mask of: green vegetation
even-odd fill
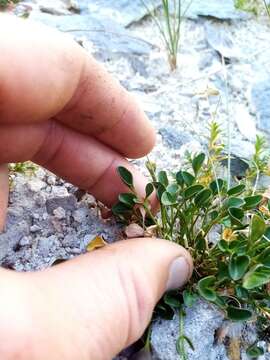
[[[122,181],[129,187],[130,193],[119,194],[119,201],[113,208],[114,214],[125,224],[137,223],[147,235],[151,234],[177,243],[189,250],[194,260],[194,274],[184,290],[167,293],[156,308],[156,314],[168,319],[172,318],[176,311],[179,312],[180,320],[179,338],[176,345],[181,359],[187,359],[185,345],[193,347],[191,341],[185,336],[183,327],[184,305],[190,307],[199,297],[216,305],[232,322],[239,321],[258,320],[269,325],[270,311],[269,307],[270,257],[270,190],[260,188],[260,175],[269,175],[269,157],[264,139],[258,136],[256,141],[254,155],[250,162],[246,175],[241,181],[232,178],[233,185],[229,186],[224,176],[224,169],[222,165],[227,157],[224,153],[224,146],[221,141],[221,133],[218,125],[214,121],[211,125],[207,154],[202,153],[186,156],[186,164],[177,173],[169,173],[164,170],[157,172],[155,164],[147,161],[146,166],[153,180],[146,186],[144,198],[139,197],[134,188],[132,174],[121,166],[118,171]],[[160,214],[156,216],[152,211],[149,199],[155,190],[160,203]],[[263,351],[255,344],[251,344],[247,351],[251,357]]]
[[[16,4],[20,1],[18,0],[0,0],[0,9],[3,8],[4,8],[11,4]]]
[[[270,18],[270,10],[269,6],[266,1],[267,0],[235,0],[235,7],[240,10],[251,12],[255,14],[256,15],[258,15],[264,11],[266,11],[267,14]]]
[[[9,165],[9,170],[10,174],[18,173],[23,174],[31,175],[34,174],[37,169],[37,166],[33,163],[29,161],[25,162],[11,163]]]
[[[142,0],[144,5],[153,18],[155,23],[157,26],[163,41],[165,47],[167,51],[168,59],[171,70],[174,71],[177,67],[178,58],[178,54],[180,49],[181,37],[181,28],[183,19],[186,13],[194,0],[172,0],[174,1],[166,0],[162,0],[161,13],[161,20],[159,14],[154,5],[152,10],[148,8],[144,0]]]

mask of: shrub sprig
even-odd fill
[[[261,137],[257,137],[255,152],[245,177],[239,181],[235,179],[234,185],[229,188],[227,182],[221,177],[217,177],[225,157],[223,151],[224,147],[220,141],[220,131],[217,123],[211,123],[209,144],[207,153],[200,153],[188,157],[188,165],[175,173],[169,173],[163,170],[158,172],[154,163],[147,161],[146,165],[152,180],[146,186],[144,198],[139,197],[134,188],[132,174],[123,167],[117,168],[122,181],[130,188],[130,193],[120,194],[118,203],[113,207],[114,214],[127,224],[137,223],[146,231],[150,226],[155,229],[154,235],[184,246],[194,258],[194,273],[184,291],[168,292],[156,308],[156,313],[165,318],[172,318],[177,308],[183,316],[183,304],[190,307],[199,297],[214,304],[223,311],[225,317],[233,321],[246,321],[260,317],[268,320],[270,316],[269,302],[270,264],[270,202],[267,193],[257,188],[260,175],[269,173],[268,163],[269,157],[265,150],[265,142]],[[155,192],[160,204],[160,214],[157,216],[152,213],[149,197]],[[187,358],[183,354],[183,342],[191,343],[181,332],[176,346],[183,359]],[[253,344],[247,352],[259,353],[262,349]],[[219,235],[213,240],[213,231]],[[249,184],[256,185],[255,192]]]

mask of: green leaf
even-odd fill
[[[135,194],[129,193],[123,193],[121,194],[120,194],[118,198],[119,198],[119,201],[127,206],[127,207],[132,208],[133,208],[136,202],[137,198]]]
[[[146,198],[149,198],[150,196],[154,191],[154,187],[152,183],[148,183],[146,186],[145,190],[146,196]]]
[[[209,187],[211,190],[213,194],[213,195],[217,195],[217,194],[221,193],[225,186],[225,181],[221,179],[217,179],[213,181],[209,184]]]
[[[166,191],[172,194],[172,195],[176,195],[179,191],[179,186],[176,184],[171,184],[167,186]]]
[[[161,201],[161,199],[163,194],[166,190],[164,186],[160,183],[155,183],[155,185],[157,193],[158,200]]]
[[[129,206],[127,206],[124,204],[120,202],[119,202],[114,205],[113,204],[112,211],[114,215],[122,215],[128,213],[130,213],[131,210]]]
[[[209,276],[202,279],[198,282],[198,290],[200,295],[205,299],[212,302],[216,300],[216,293],[214,289],[214,285],[216,281],[216,278],[213,276]]]
[[[245,203],[243,199],[235,197],[230,197],[232,198],[228,198],[224,203],[225,208],[238,207],[238,208],[243,206]]]
[[[251,241],[254,242],[260,239],[264,234],[266,229],[266,225],[264,220],[261,216],[254,214],[256,215],[253,215],[250,227],[251,227],[250,238]]]
[[[233,225],[236,225],[241,226],[242,224],[241,220],[242,221],[244,217],[244,211],[241,209],[236,207],[232,207],[228,209],[228,211],[230,216],[231,222],[232,220]]]
[[[270,241],[270,227],[267,227],[266,231],[265,232],[264,236]]]
[[[206,241],[204,234],[203,236],[203,231],[200,231],[197,235],[195,239],[195,247],[197,251],[205,251],[207,247],[207,239]]]
[[[251,346],[246,350],[246,354],[251,358],[258,358],[260,356],[264,355],[264,349],[261,347],[259,347],[255,344]]]
[[[235,196],[240,194],[245,190],[245,186],[244,184],[240,184],[236,186],[231,188],[227,191],[228,196]]]
[[[270,247],[267,248],[261,253],[257,259],[257,262],[262,264],[263,265],[267,267],[270,267]]]
[[[229,279],[229,273],[227,264],[221,261],[219,261],[218,264],[218,272],[217,277],[218,281],[222,281],[226,279]]]
[[[194,201],[195,205],[199,208],[200,207],[202,207],[208,204],[208,203],[212,197],[212,193],[210,189],[205,189],[203,190],[202,190],[195,196]]]
[[[191,340],[192,339],[189,339],[186,335],[182,335],[182,337],[187,343],[193,352],[194,350],[195,352],[195,348]]]
[[[188,173],[190,172],[182,171],[182,176],[183,180],[186,185],[186,186],[190,186],[194,183],[195,179],[195,178],[192,174]]]
[[[245,203],[244,208],[245,210],[249,210],[257,207],[260,203],[262,199],[262,196],[260,195],[254,195],[256,196],[252,196],[244,198]]]
[[[166,191],[164,192],[163,193],[161,197],[161,201],[162,205],[169,206],[175,205],[177,202],[177,197],[176,195],[172,195],[172,194]]]
[[[225,297],[223,296],[217,296],[215,301],[214,302],[219,308],[223,310],[225,309],[227,305],[225,299]]]
[[[170,292],[167,292],[164,297],[164,303],[175,309],[180,309],[182,305],[181,303],[179,294],[174,291]]]
[[[195,157],[192,162],[192,167],[195,174],[196,175],[197,175],[201,168],[205,160],[205,156],[206,157],[204,153],[201,153]]]
[[[185,183],[183,177],[182,171],[180,171],[176,173],[176,180],[179,186],[180,185],[182,187],[183,187]]]
[[[218,242],[218,247],[221,251],[225,253],[230,251],[229,247],[229,243],[223,239]]]
[[[186,290],[184,290],[183,293],[183,298],[185,306],[190,307],[192,307],[198,298],[197,294],[194,293],[190,291]]]
[[[192,197],[202,190],[204,187],[201,185],[193,185],[189,187],[184,191],[184,198],[187,199]]]
[[[237,321],[245,321],[249,320],[252,316],[253,315],[252,312],[246,309],[244,309],[232,306],[229,306],[227,309],[227,316],[230,320]]]
[[[231,257],[229,264],[229,273],[231,278],[236,281],[242,278],[246,272],[250,263],[250,259],[248,256],[244,255],[239,256],[235,254]]]
[[[160,171],[158,174],[158,180],[165,188],[167,187],[169,183],[166,171]]]
[[[270,282],[270,268],[264,266],[260,264],[252,268],[245,276],[243,280],[243,287],[249,290],[252,289],[259,287]]]
[[[213,221],[218,218],[219,214],[219,212],[215,210],[213,212],[212,210],[209,214],[209,218],[210,216],[211,221]]]
[[[240,285],[236,285],[235,289],[236,295],[236,296],[242,300],[243,300],[247,301],[249,298],[249,294],[248,290],[247,290],[241,286]]]
[[[133,176],[129,170],[124,167],[120,166],[117,169],[119,175],[122,180],[128,187],[133,189],[134,185],[133,184]]]

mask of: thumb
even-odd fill
[[[183,286],[192,274],[192,259],[185,249],[169,241],[145,238],[122,241],[56,266],[43,272],[31,274],[35,284],[35,289],[39,288],[41,294],[45,294],[46,307],[50,306],[52,310],[49,318],[46,310],[46,319],[43,318],[45,329],[50,328],[49,332],[43,329],[49,337],[43,355],[45,359],[111,360],[114,356],[124,348],[137,340],[143,333],[151,318],[154,307],[165,291],[174,288]],[[44,307],[38,306],[36,318],[44,317]],[[37,326],[41,331],[43,326]],[[41,340],[34,342],[40,344]]]
[[[8,202],[9,186],[8,171],[8,167],[4,164],[5,165],[0,165],[0,234],[2,230],[3,231],[5,223],[6,214]]]

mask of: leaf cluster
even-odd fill
[[[159,304],[156,311],[160,316],[171,319],[176,309],[182,309],[182,305],[191,306],[199,297],[214,304],[222,310],[227,318],[233,321],[246,321],[260,316],[268,320],[270,316],[269,301],[270,265],[270,202],[263,192],[250,188],[250,183],[258,180],[258,176],[266,171],[265,165],[269,161],[264,156],[262,139],[258,137],[255,147],[255,153],[248,170],[246,178],[236,182],[230,188],[224,179],[216,176],[216,169],[224,158],[222,154],[222,146],[217,145],[219,134],[216,128],[216,137],[211,132],[208,154],[200,153],[189,157],[188,166],[175,173],[169,173],[163,170],[158,172],[155,165],[149,161],[145,164],[153,180],[146,186],[144,198],[139,197],[134,187],[132,175],[127,169],[120,167],[118,171],[122,181],[130,188],[130,193],[120,194],[118,203],[113,207],[113,212],[123,221],[128,223],[134,222],[146,229],[150,226],[155,226],[157,236],[167,239],[183,246],[192,254],[194,261],[194,272],[191,280],[183,292],[177,291],[166,295]],[[152,213],[149,198],[155,193],[160,203],[160,213],[157,217]],[[254,344],[250,351],[252,353],[261,352]],[[259,170],[254,172],[254,163]]]

